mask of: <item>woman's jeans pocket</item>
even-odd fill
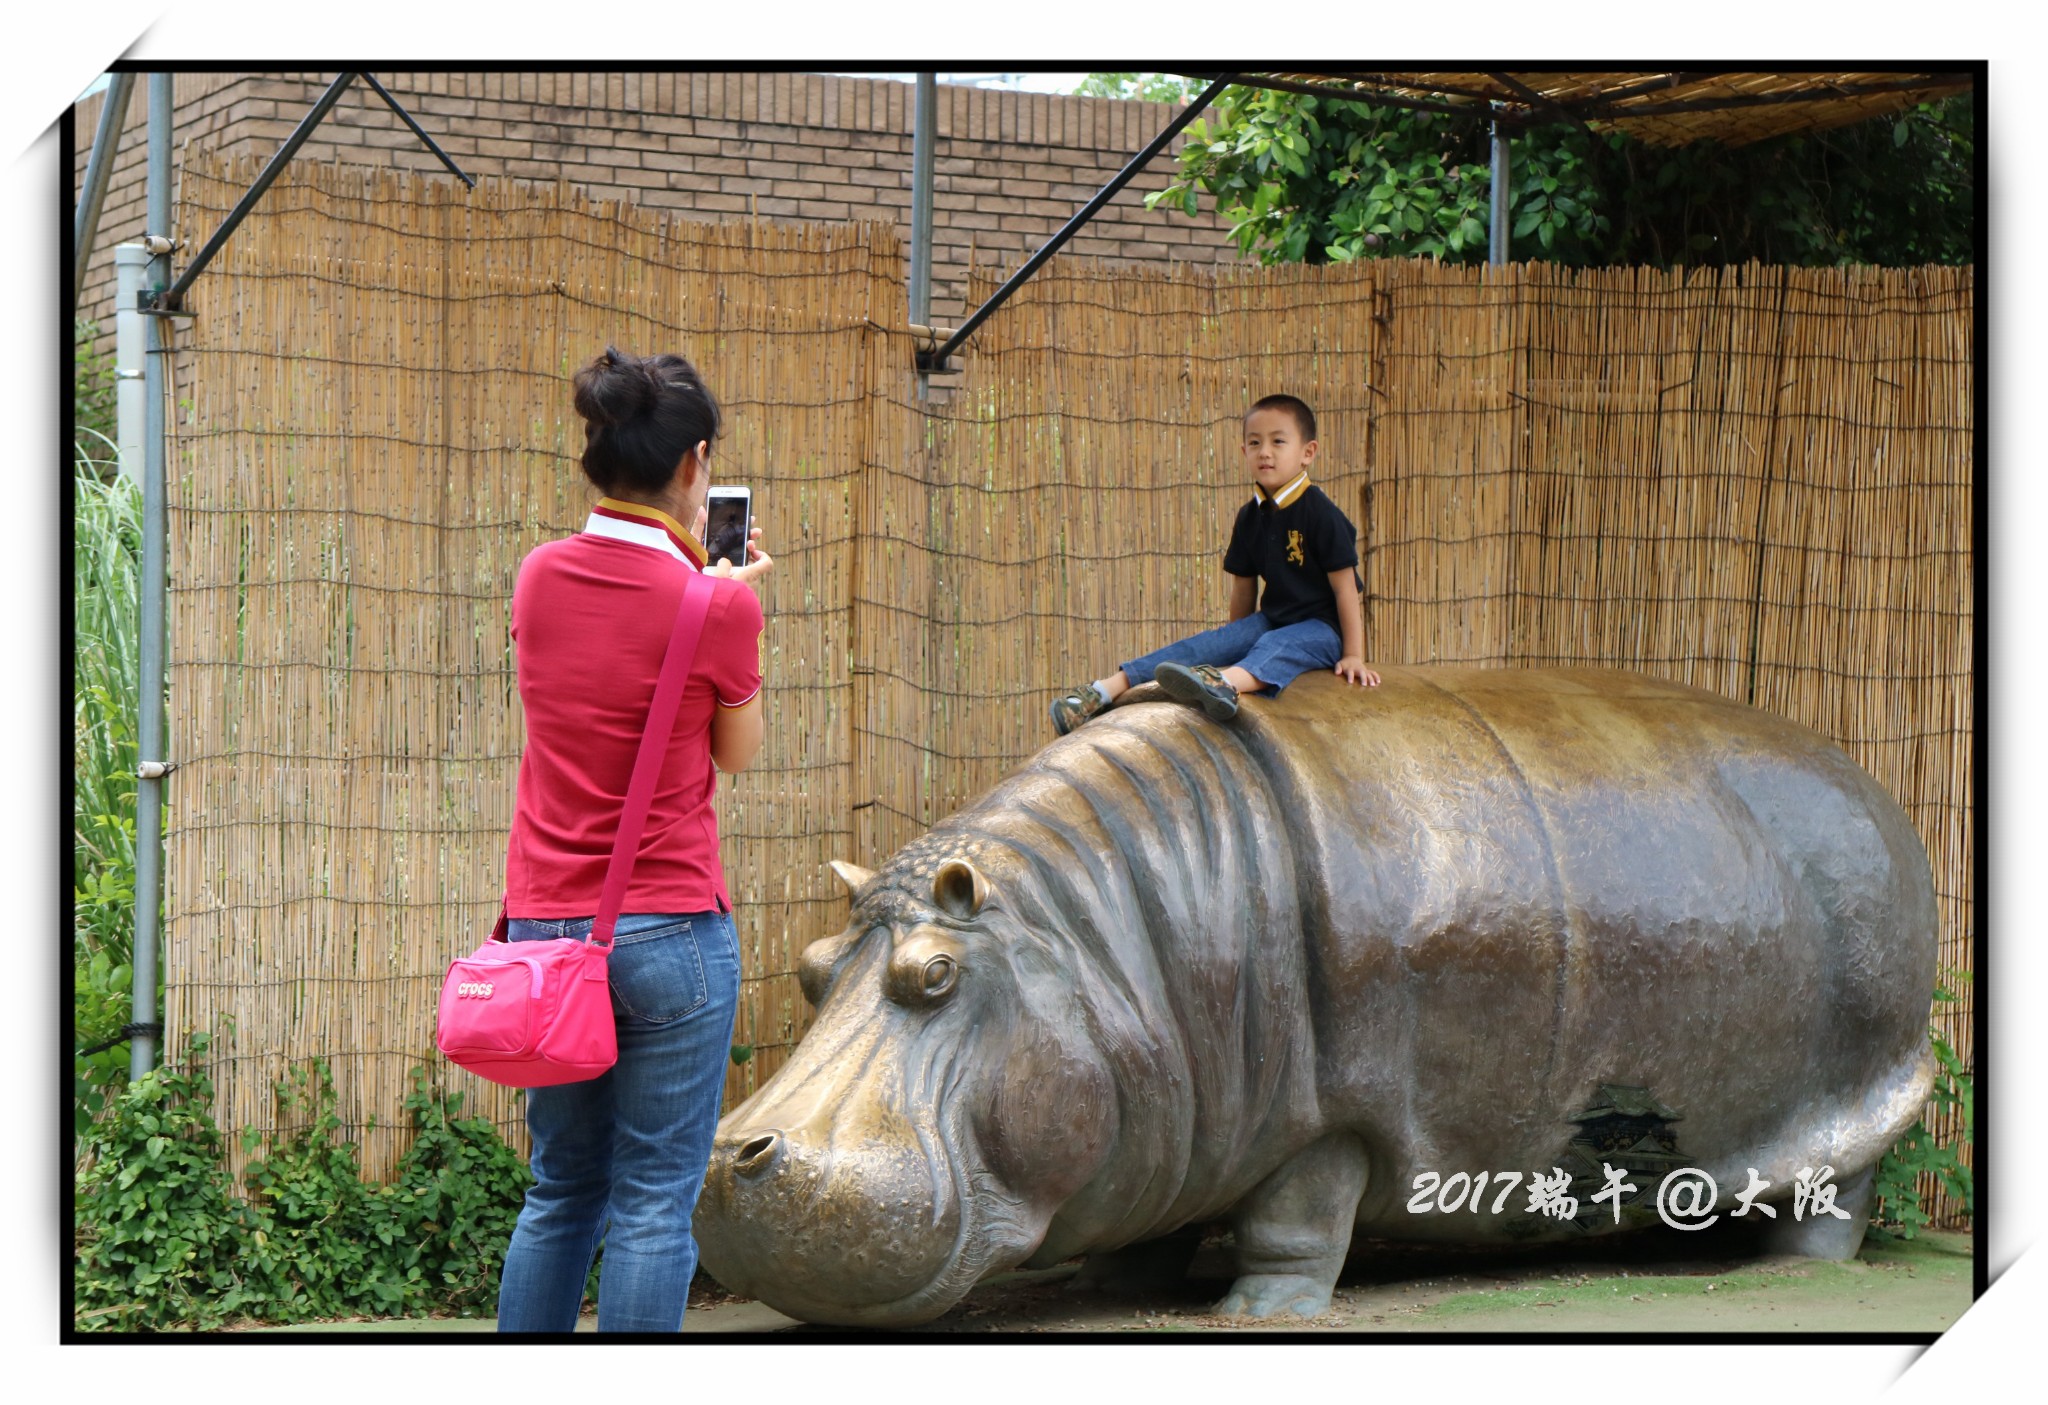
[[[609,985],[616,1017],[625,1025],[660,1026],[694,1013],[706,1004],[710,993],[701,941],[731,945],[720,913],[689,914],[625,914],[619,918],[608,963]],[[587,939],[594,919],[510,919],[507,936],[513,942],[564,937]]]
[[[665,1024],[695,1012],[705,1004],[709,994],[703,957],[693,923],[687,920],[645,930],[617,934],[609,961],[611,993],[619,1017],[651,1025]]]

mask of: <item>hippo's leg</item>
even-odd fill
[[[1241,1274],[1217,1309],[1221,1314],[1268,1317],[1284,1312],[1313,1317],[1326,1309],[1349,1248],[1358,1204],[1367,1181],[1367,1156],[1362,1142],[1348,1131],[1331,1134],[1301,1151],[1256,1187],[1232,1212]]]
[[[1138,1293],[1170,1286],[1183,1281],[1202,1239],[1202,1227],[1192,1224],[1163,1237],[1108,1251],[1090,1253],[1073,1281],[1075,1288],[1118,1294]]]
[[[1837,1183],[1835,1208],[1847,1212],[1849,1217],[1843,1220],[1832,1215],[1808,1213],[1801,1219],[1793,1221],[1791,1201],[1777,1204],[1778,1218],[1766,1222],[1763,1238],[1764,1252],[1838,1261],[1854,1258],[1860,1249],[1874,1204],[1874,1166]]]

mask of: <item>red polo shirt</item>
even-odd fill
[[[527,730],[507,855],[506,900],[509,915],[534,919],[594,915],[650,704],[687,577],[703,563],[702,547],[671,518],[655,509],[604,498],[579,535],[541,545],[524,558],[513,594],[512,635],[517,647],[517,679]],[[716,706],[743,706],[760,690],[758,639],[764,624],[758,601],[746,583],[716,578],[714,595],[666,750],[622,911],[629,913],[684,913],[731,909],[720,866],[709,731]]]

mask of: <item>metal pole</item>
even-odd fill
[[[1491,174],[1488,263],[1492,265],[1503,265],[1508,261],[1509,239],[1509,187],[1510,165],[1509,137],[1496,115],[1491,126]]]
[[[338,76],[279,150],[270,160],[252,185],[185,269],[159,298],[159,307],[177,309],[185,291],[207,265],[335,104],[357,74],[345,70]]]
[[[1235,74],[1223,73],[1189,103],[1185,109],[1139,153],[952,334],[944,345],[924,358],[932,365],[942,366],[949,355],[960,346],[971,333],[1071,237],[1232,82]]]
[[[113,250],[116,269],[116,380],[117,442],[120,471],[134,486],[141,487],[144,469],[145,364],[148,335],[147,324],[155,320],[139,311],[150,257],[142,243],[122,243]]]
[[[90,257],[118,143],[131,94],[133,75],[122,71],[112,75],[106,92],[75,218],[73,311],[75,315],[81,297],[86,268]]]
[[[156,1008],[159,931],[163,882],[161,834],[164,697],[165,536],[165,357],[169,354],[167,318],[148,315],[145,322],[143,473],[144,494],[139,698],[135,886],[136,918],[132,949],[131,1079],[140,1079],[154,1066],[161,1031]],[[147,228],[151,248],[164,250],[151,260],[146,281],[155,290],[170,280],[172,74],[149,74]]]
[[[935,73],[919,72],[916,78],[914,113],[909,304],[909,323],[920,326],[930,326],[932,227],[932,201],[936,116]],[[929,376],[921,372],[918,377],[919,399],[928,398]]]

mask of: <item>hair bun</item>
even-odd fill
[[[722,412],[690,362],[679,354],[663,353],[644,357],[627,354],[611,346],[576,373],[573,404],[585,423],[585,448],[580,462],[587,479],[603,492],[661,492],[674,480],[692,450],[719,438]],[[702,473],[701,461],[691,472]]]
[[[574,400],[576,411],[592,426],[620,425],[653,411],[662,390],[661,377],[643,360],[610,347],[576,374]]]

